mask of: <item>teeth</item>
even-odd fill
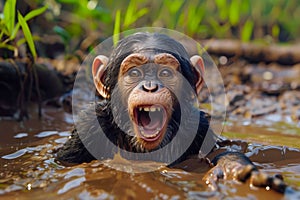
[[[139,127],[140,131],[143,132],[144,135],[144,127],[140,126]],[[158,134],[158,132],[162,129],[158,128],[157,127],[156,132],[154,135]]]
[[[141,130],[141,134],[146,137],[148,138],[152,138],[158,135],[159,134],[159,130],[154,133],[155,134],[150,135],[146,135],[144,131]]]
[[[160,111],[161,111],[161,108],[160,107],[156,107],[152,106],[153,107],[139,107],[139,111],[153,112]]]
[[[155,112],[156,111],[156,107],[151,107],[150,110],[151,112]]]

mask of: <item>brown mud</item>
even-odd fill
[[[1,137],[0,146],[1,152],[0,157],[0,199],[51,199],[55,198],[64,199],[144,199],[202,199],[244,198],[257,199],[280,199],[285,198],[290,199],[299,198],[299,193],[289,192],[283,195],[265,188],[252,187],[248,182],[242,183],[233,180],[221,181],[217,191],[211,191],[202,179],[208,168],[207,164],[197,158],[192,158],[180,164],[180,169],[161,167],[157,171],[144,173],[128,173],[113,169],[98,161],[72,166],[64,166],[54,160],[55,150],[61,146],[70,135],[69,131],[72,127],[72,116],[61,108],[44,107],[42,120],[37,118],[37,106],[30,106],[30,120],[19,122],[1,119],[0,124],[0,131]],[[226,123],[223,135],[234,139],[225,145],[232,149],[242,149],[261,169],[270,174],[281,173],[287,183],[296,189],[300,187],[300,156],[299,145],[296,141],[300,140],[300,128],[294,127],[294,133],[289,132],[283,125],[277,127],[275,121],[272,131],[268,128],[271,124],[260,124],[231,121]],[[160,163],[146,163],[136,162],[132,165],[143,165],[146,169],[150,165],[160,165]],[[129,169],[133,166],[120,163],[120,167]],[[247,142],[239,139],[247,138]]]

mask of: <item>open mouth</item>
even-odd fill
[[[163,131],[162,130],[167,120],[167,116],[166,111],[163,106],[157,105],[144,105],[142,106],[136,106],[134,109],[134,120],[141,138],[149,142],[157,140],[161,136]]]

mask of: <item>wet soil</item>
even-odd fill
[[[280,199],[284,198],[291,199],[299,198],[299,193],[289,192],[283,195],[263,188],[252,187],[248,182],[242,183],[233,180],[221,181],[217,191],[210,190],[202,179],[208,168],[207,164],[195,157],[184,162],[179,166],[181,169],[162,167],[155,171],[144,173],[128,173],[110,168],[105,162],[95,161],[73,166],[65,166],[55,161],[55,150],[61,146],[69,137],[72,126],[72,115],[65,112],[62,108],[44,107],[42,120],[37,118],[37,106],[30,106],[30,120],[19,122],[1,119],[0,124],[1,139],[0,144],[0,199],[51,199],[55,198],[64,199],[179,199],[187,198],[192,199],[221,199],[225,198],[246,199]],[[255,121],[237,121],[231,120],[226,123],[223,135],[234,139],[229,142],[228,148],[243,148],[245,153],[263,170],[271,174],[282,173],[286,182],[295,188],[300,188],[300,146],[297,142],[300,138],[300,128],[291,124],[274,122],[265,117]],[[143,165],[143,167],[157,166],[161,163],[147,163],[131,162],[131,166],[120,162],[120,167],[129,169],[136,165]]]

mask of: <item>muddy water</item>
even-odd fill
[[[267,199],[299,198],[299,194],[293,192],[282,195],[264,188],[251,187],[248,182],[242,184],[235,181],[220,181],[218,191],[211,191],[202,179],[208,168],[205,163],[196,158],[192,158],[182,163],[180,167],[185,169],[172,169],[165,167],[161,167],[157,171],[145,173],[127,173],[110,168],[98,161],[74,166],[64,166],[54,160],[54,153],[68,138],[70,134],[68,130],[72,129],[72,116],[61,109],[53,108],[44,108],[43,119],[39,120],[33,106],[31,110],[31,119],[22,123],[4,120],[0,120],[0,199],[113,199],[181,199],[185,198],[192,199],[222,199],[226,198]],[[258,123],[245,121],[241,122],[235,121],[227,122],[223,135],[235,139],[228,145],[232,148],[242,149],[263,170],[271,174],[276,173],[282,173],[286,181],[296,189],[300,188],[300,143],[300,128],[293,124],[273,122],[272,127],[267,119],[261,119]],[[134,164],[148,166],[152,165],[160,165],[160,163],[136,163]],[[119,167],[132,167],[121,163]]]

